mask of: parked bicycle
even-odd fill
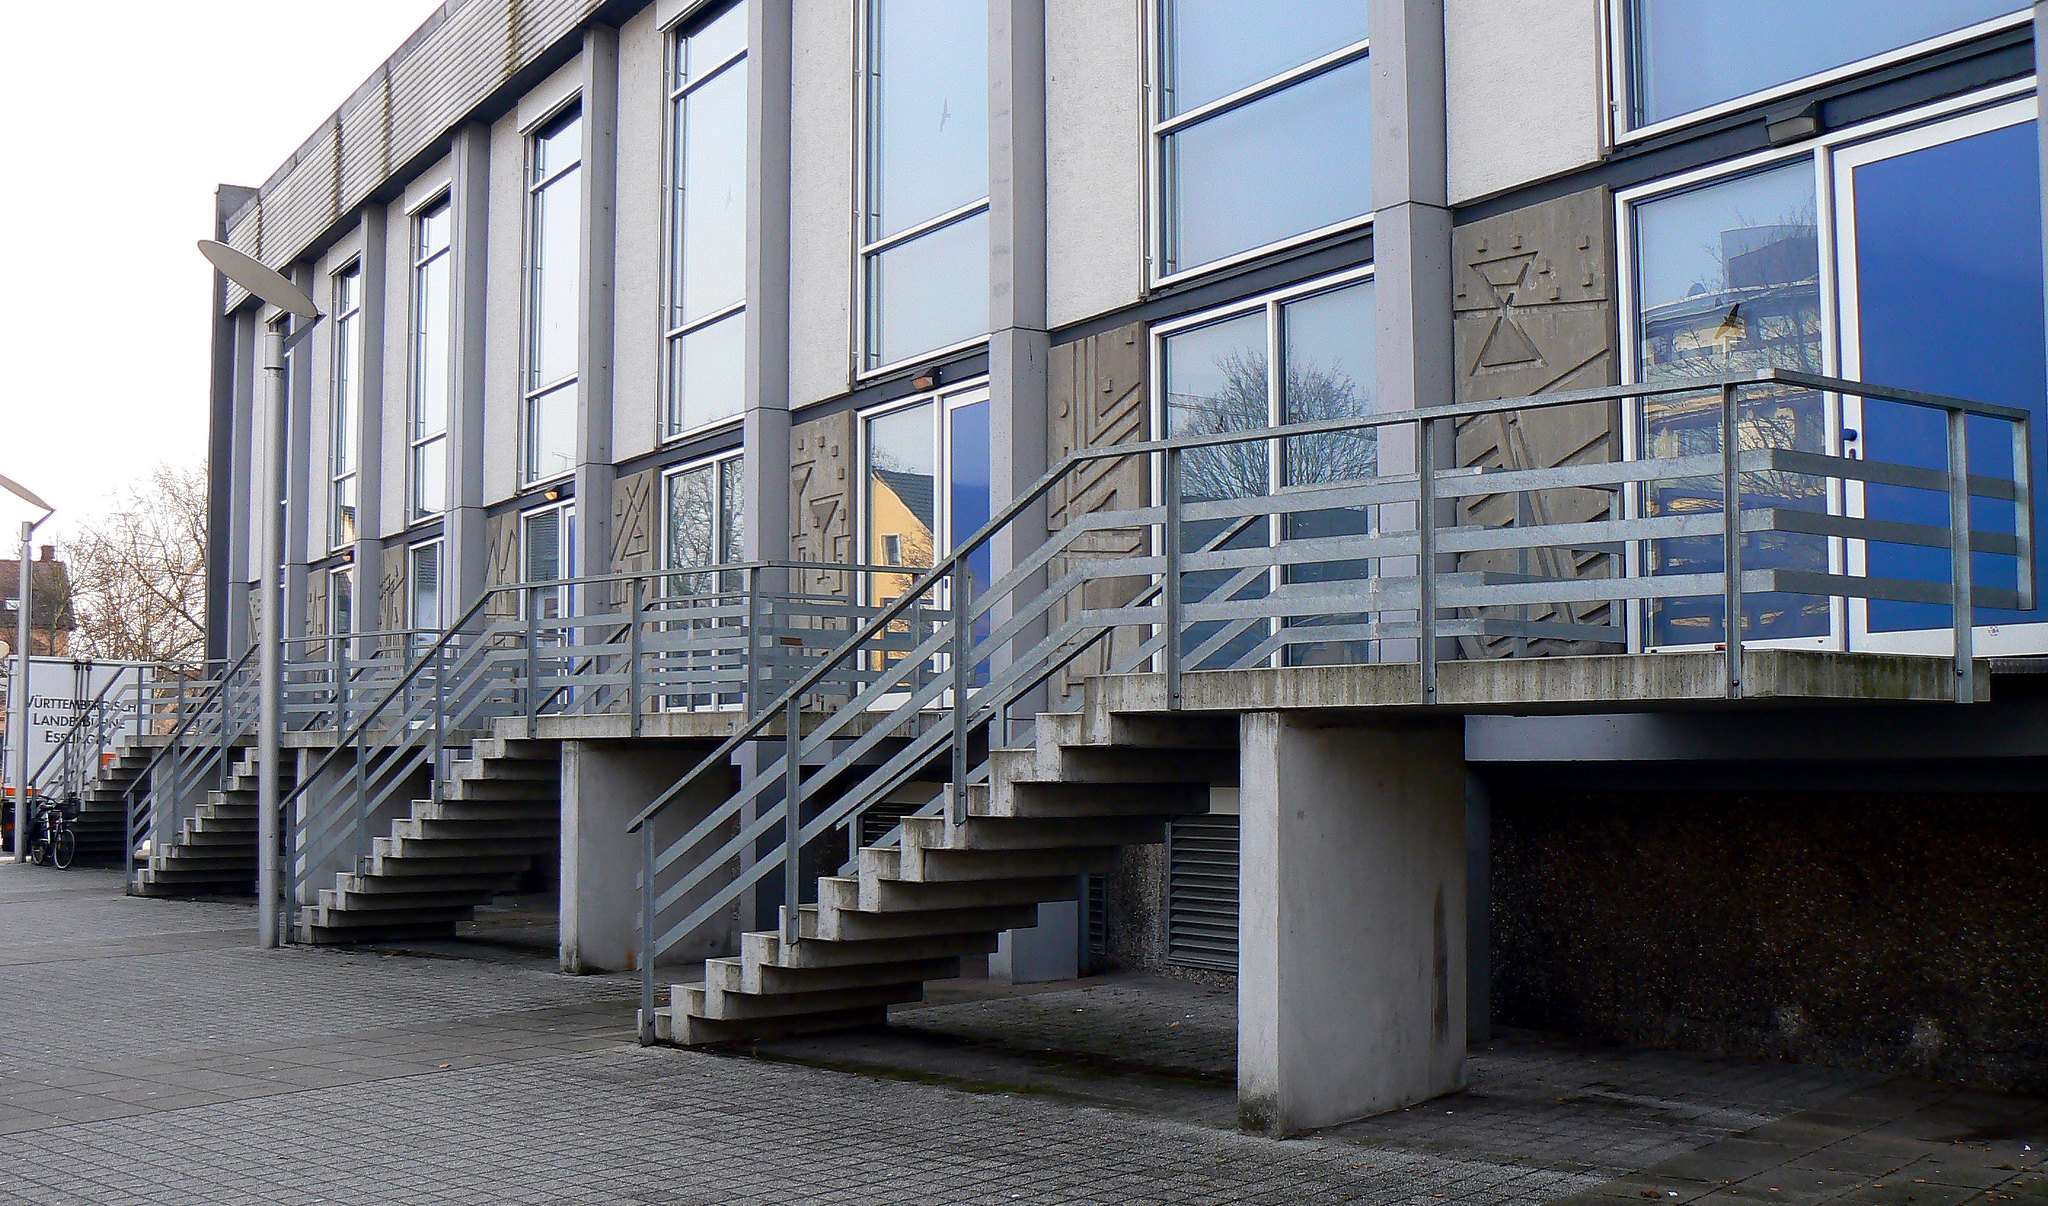
[[[31,826],[29,854],[31,861],[38,865],[52,864],[60,870],[70,868],[75,854],[76,838],[73,828],[75,809],[61,800],[36,801]]]

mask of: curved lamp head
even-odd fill
[[[54,512],[54,508],[36,494],[5,476],[0,476],[0,488],[30,504],[48,512]]]
[[[280,274],[247,255],[225,244],[210,240],[200,240],[198,250],[229,280],[263,301],[300,319],[316,319],[320,314],[307,294]]]

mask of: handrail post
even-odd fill
[[[1947,436],[1951,567],[1951,597],[1954,657],[1954,697],[1957,703],[1973,703],[1975,695],[1974,646],[1974,602],[1967,428],[1968,414],[1953,408],[1947,412]]]
[[[1167,708],[1178,711],[1182,701],[1181,616],[1183,604],[1181,574],[1182,538],[1180,449],[1171,447],[1166,450],[1163,480],[1163,512],[1162,533],[1164,561],[1162,595],[1165,618],[1165,637],[1162,652]]]
[[[1432,704],[1437,696],[1437,555],[1434,420],[1425,418],[1417,426],[1418,497],[1417,534],[1418,636],[1417,655],[1421,701]]]
[[[445,720],[446,712],[445,665],[446,641],[436,640],[432,650],[435,700],[433,713],[432,758],[429,782],[429,798],[438,805],[442,798],[442,785],[443,757],[445,749]]]
[[[642,620],[641,595],[641,579],[636,577],[626,583],[631,595],[628,638],[630,734],[637,738],[642,732],[641,709],[640,628]]]
[[[525,608],[525,627],[526,663],[524,701],[526,740],[534,740],[536,727],[538,658],[537,653],[537,612],[538,600],[537,589],[529,584],[526,591]]]
[[[2021,419],[2010,424],[2013,443],[2017,569],[2018,610],[2032,610],[2034,606],[2035,578],[2033,505],[2031,479],[2031,420]]]
[[[642,904],[640,920],[641,938],[640,950],[641,1002],[638,1017],[638,1039],[641,1046],[653,1045],[657,1039],[655,1016],[656,1000],[655,942],[656,938],[656,894],[655,877],[656,845],[653,822],[642,825],[642,861],[641,876]]]
[[[951,597],[952,746],[951,755],[951,803],[954,822],[963,824],[966,819],[966,750],[968,710],[967,696],[969,644],[966,639],[969,610],[969,576],[963,563],[957,563],[949,582]]]
[[[745,719],[751,722],[758,713],[761,676],[758,669],[759,657],[762,645],[760,628],[764,612],[760,586],[759,567],[750,566],[742,571],[747,598],[747,613],[744,639]]]
[[[794,942],[800,935],[798,911],[800,901],[799,848],[801,827],[800,810],[802,781],[801,762],[801,693],[792,693],[786,708],[784,787],[785,796],[784,847],[783,941]]]
[[[1743,693],[1743,661],[1742,520],[1740,502],[1739,449],[1739,421],[1736,385],[1730,384],[1721,388],[1720,419],[1722,450],[1724,564],[1723,573],[1724,634],[1726,697],[1739,700]]]

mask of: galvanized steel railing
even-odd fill
[[[309,906],[335,873],[362,866],[375,835],[415,799],[439,801],[454,758],[504,719],[516,735],[533,738],[543,721],[572,717],[615,717],[624,736],[640,736],[651,717],[676,711],[732,711],[744,715],[841,642],[879,609],[860,602],[867,576],[901,569],[794,562],[765,562],[619,574],[491,588],[441,633],[400,633],[403,659],[381,658],[369,673],[343,649],[330,652],[325,667],[301,661],[308,700],[329,688],[316,728],[332,731],[332,745],[283,797],[290,908]],[[863,676],[857,669],[837,675],[849,697]]]
[[[642,1040],[652,1041],[656,960],[779,873],[784,934],[794,934],[812,871],[853,853],[832,846],[860,811],[922,782],[931,803],[964,816],[968,785],[986,779],[986,749],[1013,739],[1037,709],[1059,703],[1081,654],[1100,650],[1088,672],[1160,671],[1168,709],[1179,708],[1188,671],[1359,662],[1416,664],[1416,705],[1436,701],[1439,662],[1502,640],[1578,652],[1640,650],[1649,621],[1690,599],[1691,644],[1721,652],[1728,697],[1742,696],[1743,649],[1791,599],[1947,605],[1957,701],[1975,697],[1972,607],[2034,607],[2030,418],[2021,410],[1792,372],[1772,370],[1184,436],[1073,452],[798,677],[630,823],[642,836]],[[1457,465],[1459,429],[1481,418],[1689,397],[1714,408],[1713,439],[1677,455],[1556,465]],[[1863,397],[1945,416],[1942,467],[1886,463],[1784,446],[1754,418],[1759,400],[1789,394]],[[1037,507],[1076,472],[1119,459],[1144,470],[1156,494],[1147,506],[1086,515],[1046,538]],[[764,746],[758,770],[735,794],[672,839],[656,839],[655,824],[706,775],[724,775],[748,742]],[[1851,572],[1849,552],[1883,545],[1946,550],[1946,580],[1882,578]],[[1945,526],[1847,514],[1844,494],[1874,486],[1945,498]],[[1972,422],[2008,428],[2010,472],[1978,472],[1969,453]],[[1030,552],[983,585],[968,572],[1008,532]],[[2011,561],[2010,587],[1978,583],[1975,558]],[[1977,530],[1972,507],[2011,510],[2009,530]],[[1100,537],[1136,535],[1143,552],[1103,554]],[[1487,503],[1515,498],[1507,522],[1487,522]],[[1414,470],[1382,473],[1382,458]]]

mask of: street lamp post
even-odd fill
[[[32,595],[32,541],[34,530],[54,512],[54,508],[30,491],[8,478],[0,475],[0,488],[44,511],[42,518],[22,523],[17,601],[16,669],[14,676],[9,726],[14,764],[14,853],[17,861],[25,860],[27,847],[28,716],[30,704],[29,677],[31,661]]]
[[[283,276],[250,257],[220,242],[201,240],[198,249],[222,275],[261,300],[295,318],[307,320],[288,335],[274,323],[266,328],[263,365],[267,378],[265,469],[262,495],[259,662],[260,692],[257,770],[259,778],[258,861],[259,947],[270,948],[280,945],[281,847],[278,783],[281,749],[283,660],[282,575],[284,556],[284,462],[288,389],[285,367],[287,353],[310,334],[322,316],[307,295]]]

